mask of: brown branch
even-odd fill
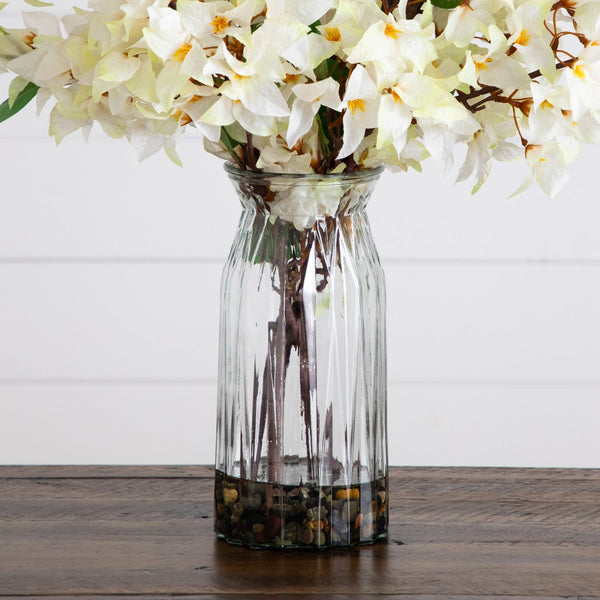
[[[424,3],[424,0],[410,0],[406,6],[406,18],[409,20],[413,19],[419,14]]]
[[[501,102],[507,102],[507,97],[501,95],[503,90],[495,86],[485,85],[479,89],[470,88],[470,92],[463,92],[459,90],[455,90],[456,99],[460,102],[470,111],[474,113],[482,109],[485,103],[490,101]],[[556,65],[557,70],[569,67],[577,61],[577,57],[564,61],[560,61],[560,64]],[[528,74],[530,79],[534,80],[543,75],[539,69]],[[486,95],[487,93],[487,97],[479,100],[473,104],[469,104],[469,101]]]
[[[246,138],[247,142],[245,148],[243,144],[244,149],[244,153],[246,160],[246,168],[254,171],[258,170],[257,166],[257,162],[259,154],[258,150],[253,146],[252,134],[246,131]]]

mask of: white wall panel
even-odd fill
[[[216,386],[210,384],[126,385],[72,385],[36,385],[2,386],[4,398],[0,400],[0,464],[180,464],[211,463],[214,459],[214,430],[216,403]],[[449,388],[434,386],[395,385],[389,391],[390,463],[400,465],[437,465],[569,467],[597,467],[600,453],[600,438],[597,434],[597,389],[542,388],[536,389],[460,386]]]
[[[82,385],[72,384],[47,386],[33,385],[0,386],[0,464],[206,464],[214,461],[216,409],[216,386],[212,384],[202,385]]]
[[[600,267],[570,266],[490,265],[468,264],[460,265],[388,265],[388,338],[390,379],[493,381],[600,381]]]
[[[46,378],[119,379],[160,379],[215,378],[217,365],[216,342],[218,335],[218,292],[221,267],[217,265],[175,264],[150,265],[108,264],[86,265],[26,265],[2,264],[0,270],[0,377],[10,379]]]
[[[0,378],[158,379],[213,380],[217,373],[218,301],[220,264],[128,264],[0,264]],[[403,265],[387,264],[389,373],[391,381],[497,381],[600,382],[600,267],[562,266]]]
[[[428,466],[433,465],[555,467],[597,468],[600,464],[600,437],[597,433],[600,388],[574,388],[566,386],[533,386],[526,388],[511,386],[408,386],[391,386],[389,405],[390,457],[391,464]]]
[[[0,257],[74,258],[152,257],[194,257],[223,259],[227,254],[232,241],[240,209],[232,187],[221,172],[222,166],[215,158],[200,160],[201,142],[184,145],[187,168],[180,169],[161,154],[141,164],[136,163],[130,147],[122,140],[103,140],[85,145],[77,141],[66,141],[56,150],[51,140],[13,141],[0,144],[0,171],[5,192],[0,194]]]

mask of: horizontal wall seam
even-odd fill
[[[115,264],[132,265],[138,264],[151,265],[174,264],[201,264],[222,265],[226,259],[225,257],[165,256],[146,257],[140,256],[90,256],[86,257],[68,256],[26,256],[4,257],[0,256],[0,265],[93,265],[102,264],[111,265]],[[381,258],[383,266],[520,266],[600,267],[600,258],[591,257],[571,259],[531,257],[517,258],[423,258]]]
[[[388,387],[425,388],[431,387],[440,388],[444,387],[487,388],[517,388],[521,389],[538,388],[546,389],[555,388],[582,389],[593,389],[600,388],[600,380],[586,379],[478,379],[424,378],[395,378],[388,381]],[[214,386],[218,384],[216,378],[168,378],[104,377],[5,377],[0,379],[0,386],[150,386]]]

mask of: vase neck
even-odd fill
[[[242,170],[228,165],[226,170],[237,192],[243,208],[291,222],[299,229],[311,228],[316,221],[328,217],[347,216],[363,210],[367,204],[382,170],[375,169],[346,174],[322,175],[301,175],[280,173],[259,173]]]

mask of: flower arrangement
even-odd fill
[[[142,159],[161,149],[178,164],[177,141],[188,126],[201,130],[207,150],[236,165],[226,167],[245,208],[222,281],[215,505],[216,534],[234,543],[276,548],[350,546],[387,536],[387,454],[384,278],[363,209],[382,167],[419,170],[428,156],[450,164],[459,145],[466,149],[458,180],[473,178],[475,192],[489,175],[492,161],[524,157],[531,170],[518,192],[534,178],[548,195],[558,193],[581,144],[600,140],[600,0],[89,0],[88,9],[76,8],[61,19],[46,9],[23,13],[24,29],[0,29],[0,69],[14,73],[7,100],[0,108],[0,121],[12,116],[37,96],[39,109],[53,98],[49,130],[57,142],[78,129],[87,135],[96,121],[110,137],[128,137]],[[40,10],[50,4],[41,0],[24,0]]]
[[[521,190],[534,178],[547,194],[555,195],[567,179],[567,167],[583,144],[600,138],[600,0],[90,0],[87,9],[76,8],[60,20],[47,10],[23,12],[24,29],[0,29],[0,69],[16,74],[7,102],[0,108],[0,120],[9,117],[37,95],[39,108],[53,97],[49,131],[58,141],[77,129],[87,133],[95,121],[112,137],[128,136],[142,159],[162,148],[177,163],[176,142],[186,128],[193,125],[203,133],[206,149],[246,169],[290,173],[339,173],[385,165],[391,168],[418,169],[427,156],[451,162],[457,144],[467,148],[458,180],[474,178],[476,192],[490,172],[492,161],[524,157],[531,171]],[[40,0],[25,0],[36,8],[51,5]]]

